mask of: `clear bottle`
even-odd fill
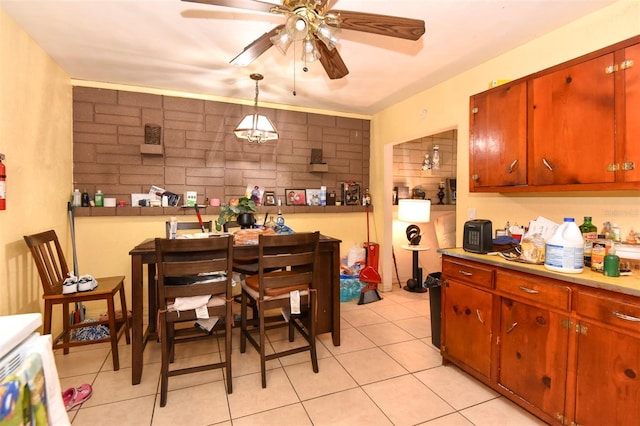
[[[103,207],[104,205],[104,195],[101,190],[98,189],[94,196],[94,203],[95,207]]]
[[[597,237],[597,228],[592,222],[592,217],[584,216],[584,221],[579,227],[583,237],[585,243],[584,254],[584,265],[587,267],[591,267],[591,263],[592,249],[593,242]]]
[[[362,199],[362,205],[365,206],[370,206],[371,204],[371,196],[368,188],[366,188]]]
[[[621,231],[617,223],[614,223],[612,227],[611,228],[611,238],[609,238],[613,240],[616,242],[621,242]]]
[[[278,209],[277,219],[276,220],[276,224],[280,227],[284,226],[285,220],[282,213],[280,209]]]
[[[604,222],[603,227],[600,232],[600,234],[603,234],[605,239],[611,239],[611,224],[609,221],[605,221],[607,222]]]
[[[81,197],[82,194],[80,193],[79,189],[75,189],[72,195],[72,206],[75,207],[81,207],[82,204]]]
[[[177,219],[175,216],[171,216],[173,217],[170,217],[170,239],[176,239],[177,235]]]

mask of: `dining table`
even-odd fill
[[[131,260],[131,302],[132,320],[131,325],[132,345],[132,385],[138,385],[141,381],[143,366],[143,355],[146,345],[149,341],[158,339],[156,320],[158,305],[156,279],[156,261],[155,238],[147,238],[131,249],[129,253]],[[340,240],[329,236],[320,235],[319,254],[316,266],[316,278],[312,287],[317,289],[318,309],[316,328],[318,334],[331,332],[333,346],[340,346]],[[234,259],[246,260],[253,257],[257,260],[258,244],[234,244]],[[147,289],[146,293],[148,310],[147,326],[144,328],[145,269],[145,264]]]

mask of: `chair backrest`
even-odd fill
[[[155,239],[158,292],[160,304],[164,305],[166,299],[213,294],[226,294],[231,295],[233,248],[233,239],[229,236],[218,236],[209,238],[195,239],[165,239],[159,238]],[[212,282],[211,277],[206,275],[217,272],[226,273],[226,279]],[[192,282],[195,285],[187,285]]]
[[[311,233],[296,233],[288,235],[268,235],[260,234],[258,249],[258,276],[260,284],[259,292],[261,299],[266,294],[277,294],[289,287],[305,286],[312,287],[315,273],[315,265],[317,260],[319,248],[319,232]],[[268,273],[275,270],[287,271],[283,273]]]
[[[186,230],[201,230],[201,226],[200,226],[199,222],[177,222],[177,231]],[[202,221],[206,232],[213,232],[213,221]],[[166,238],[170,238],[170,223],[168,220],[166,223]]]
[[[49,295],[62,294],[62,288],[64,280],[68,277],[69,270],[62,250],[56,234],[54,230],[50,230],[41,233],[25,236],[24,239],[31,252],[33,258],[36,264],[39,275],[42,283],[44,294]]]

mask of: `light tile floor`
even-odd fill
[[[341,346],[333,347],[330,334],[319,335],[319,374],[313,373],[307,352],[267,362],[267,389],[261,389],[259,357],[250,345],[245,354],[240,354],[238,329],[233,332],[233,394],[226,395],[222,370],[218,370],[169,378],[168,406],[159,408],[159,345],[153,341],[148,344],[144,354],[145,362],[141,385],[131,386],[131,354],[123,339],[120,343],[120,371],[113,371],[109,346],[95,345],[73,350],[67,355],[55,354],[62,389],[87,383],[93,386],[93,397],[68,413],[73,425],[296,425],[536,425],[545,424],[452,365],[443,366],[438,349],[432,345],[428,294],[415,294],[395,288],[392,292],[381,293],[382,300],[357,306],[357,299],[341,305]],[[181,344],[175,360],[177,365],[187,365],[212,357],[219,359],[224,341]],[[272,349],[278,350],[290,345],[284,332],[274,331],[268,337]]]

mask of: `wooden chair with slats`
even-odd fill
[[[29,248],[37,268],[43,288],[44,294],[45,309],[43,317],[43,334],[51,334],[54,305],[61,305],[63,332],[53,338],[53,349],[63,348],[64,354],[68,354],[71,347],[107,342],[111,343],[113,366],[114,370],[119,370],[119,364],[118,341],[123,333],[126,337],[126,343],[130,344],[128,316],[124,287],[124,276],[101,277],[95,278],[98,284],[94,290],[69,294],[63,294],[63,283],[68,276],[69,270],[60,244],[54,229],[40,233],[23,237]],[[100,300],[105,302],[106,312],[108,318],[89,323],[71,323],[69,306],[74,304]],[[109,336],[101,339],[81,341],[71,339],[72,332],[81,328],[96,325],[106,325],[109,329]],[[121,313],[120,317],[116,316],[115,302],[119,294]]]
[[[247,339],[260,354],[261,363],[262,387],[266,388],[266,361],[309,350],[314,373],[319,371],[316,352],[316,342],[317,294],[314,288],[315,270],[319,248],[319,232],[313,233],[297,233],[289,235],[260,235],[258,247],[258,273],[247,277],[243,285],[241,303],[241,353],[245,352]],[[306,346],[298,347],[267,355],[265,350],[266,346],[266,331],[283,326],[289,326],[289,341],[293,342],[295,328],[307,342]],[[265,311],[279,308],[291,313],[290,296],[291,291],[299,291],[301,313],[297,314],[290,314],[288,320],[266,325],[268,320],[265,316]],[[258,311],[258,316],[249,322],[248,315],[249,301],[254,301]],[[253,327],[249,328],[250,322]]]
[[[160,406],[165,406],[167,401],[168,381],[169,377],[220,368],[224,368],[226,372],[227,392],[232,394],[231,353],[231,334],[233,317],[232,308],[232,274],[233,238],[229,236],[217,236],[203,239],[165,239],[159,238],[155,239],[159,311],[162,359],[161,364],[161,395]],[[212,361],[198,366],[170,369],[170,364],[174,357],[176,344],[204,339],[210,339],[215,348],[212,352],[217,352],[217,336],[215,332],[210,334],[191,329],[176,329],[176,324],[196,321],[198,317],[195,309],[176,310],[177,298],[188,298],[198,296],[211,296],[206,303],[208,317],[219,317],[218,325],[224,325],[225,345],[224,359],[220,362]]]

